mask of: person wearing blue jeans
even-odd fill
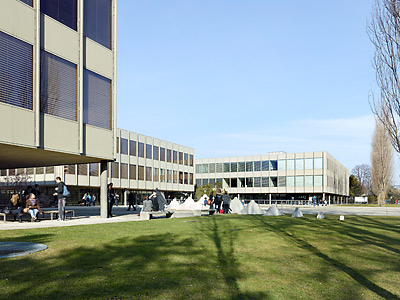
[[[39,212],[42,213],[41,209],[39,205],[39,201],[36,199],[35,194],[31,193],[30,193],[28,198],[26,202],[26,208],[29,208],[29,211],[28,211],[31,216],[31,222],[36,222],[37,220],[37,216]]]
[[[56,177],[55,182],[56,180],[57,185],[56,189],[56,193],[52,194],[55,196],[57,196],[58,200],[58,221],[65,221],[65,213],[66,197],[63,195],[64,187],[65,184],[62,182],[60,177]]]

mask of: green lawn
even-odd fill
[[[229,215],[195,218],[167,219],[111,224],[0,232],[0,241],[28,241],[44,243],[49,246],[46,251],[17,258],[0,259],[0,299],[350,299],[398,299],[400,295],[400,217],[380,217],[346,216],[344,222],[337,221],[337,216],[329,216],[322,221],[308,215],[304,218],[248,216]]]

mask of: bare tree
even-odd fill
[[[393,170],[393,150],[388,133],[381,121],[377,120],[376,122],[376,126],[373,137],[372,145],[371,162],[372,166],[371,170],[372,180],[372,191],[377,197],[379,206],[383,206],[385,198],[390,187],[391,187]]]
[[[377,83],[380,89],[380,93],[378,97],[373,97],[370,103],[373,112],[386,128],[392,144],[395,150],[400,153],[400,79],[399,75],[400,61],[400,1],[396,0],[375,0],[371,21],[368,27],[369,38],[375,47],[375,53],[373,63],[376,73],[376,77]]]
[[[362,165],[357,165],[352,169],[351,174],[353,174],[357,179],[363,188],[363,194],[368,194],[371,190],[371,169],[370,165],[366,164],[360,164]]]

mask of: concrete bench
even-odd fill
[[[167,218],[169,218],[171,217],[173,213],[168,211],[162,211],[146,212],[142,212],[144,211],[140,212],[140,220],[149,220],[155,217],[159,217],[164,216]]]
[[[42,210],[42,212],[43,218],[45,214],[50,214],[50,219],[53,220],[54,220],[54,214],[57,218],[58,216],[58,212],[59,214],[58,210],[49,210],[51,211],[47,210]],[[72,216],[75,217],[75,211],[73,210],[65,210],[65,215],[69,214],[67,213],[72,213]]]
[[[204,213],[209,213],[207,214],[212,215],[214,214],[216,210],[214,209],[203,209],[199,210],[193,210],[193,216],[201,216],[203,212]]]

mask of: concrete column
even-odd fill
[[[124,193],[124,206],[127,206],[128,190],[125,190]]]
[[[328,195],[328,201],[329,205],[333,204],[331,202],[331,197],[332,196]]]
[[[273,204],[272,203],[272,196],[273,195],[269,194],[269,205]]]
[[[108,206],[107,195],[107,191],[108,163],[107,161],[103,160],[100,164],[100,196],[101,216],[103,218],[107,218],[108,216]]]

